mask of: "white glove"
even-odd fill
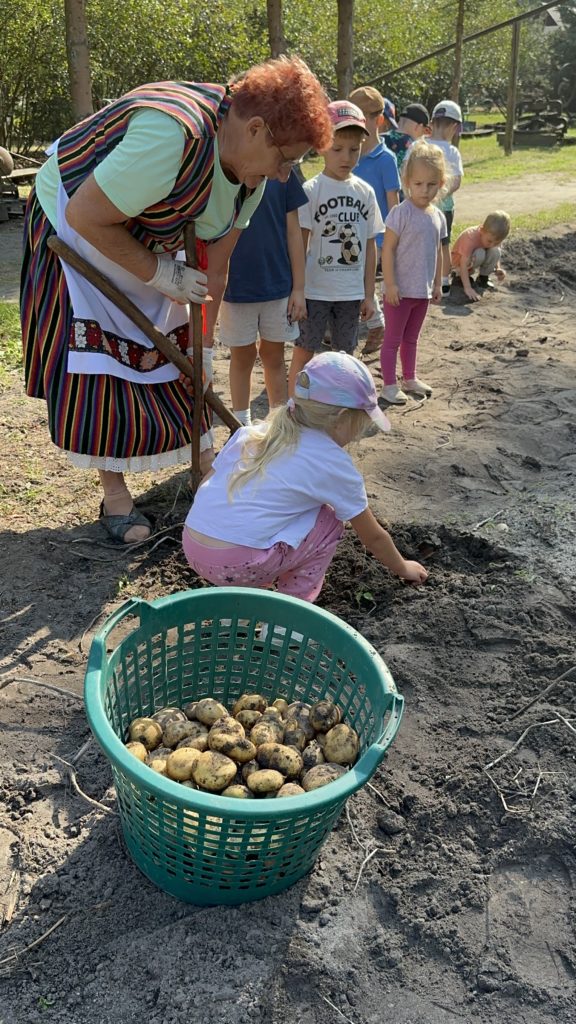
[[[182,304],[190,302],[202,303],[207,295],[207,276],[201,271],[188,267],[181,261],[175,260],[168,254],[157,256],[157,269],[155,275],[146,283],[168,297]]]
[[[203,347],[202,352],[202,366],[204,374],[203,390],[205,394],[208,387],[213,381],[213,348],[209,347]],[[188,348],[186,352],[187,356],[192,359],[193,355],[193,348]]]

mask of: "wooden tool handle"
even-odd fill
[[[127,316],[131,319],[167,359],[182,373],[193,380],[193,367],[185,355],[160,331],[152,323],[131,300],[126,297],[108,278],[77,253],[61,239],[54,235],[47,240],[48,247],[63,261],[69,264],[109,299]],[[206,401],[233,434],[242,425],[211,388],[204,397]],[[202,385],[200,384],[200,397],[202,394]]]
[[[203,373],[202,364],[203,360],[202,345],[202,313],[201,306],[197,303],[191,303],[190,318],[190,336],[192,352],[194,396],[198,396],[203,394]],[[200,446],[202,411],[202,403],[196,399],[193,408],[191,449],[191,468],[192,476],[191,485],[194,492],[199,485],[202,475],[200,465]],[[197,270],[196,236],[194,222],[190,221],[184,227],[184,238],[186,265]]]

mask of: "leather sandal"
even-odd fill
[[[137,541],[125,541],[126,533],[134,526],[143,526],[148,528],[152,533],[152,525],[149,519],[137,510],[134,504],[130,513],[126,515],[107,515],[104,510],[104,501],[100,503],[99,522],[111,538],[116,541],[123,543],[137,543]]]

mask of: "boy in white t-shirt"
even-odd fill
[[[444,214],[447,226],[447,236],[442,239],[442,294],[447,295],[450,291],[450,252],[451,230],[454,217],[454,194],[460,187],[464,171],[460,151],[453,143],[457,137],[462,124],[462,115],[460,106],[452,100],[443,100],[434,107],[431,122],[431,134],[426,141],[438,146],[443,152],[448,173],[448,177],[441,198],[437,199],[435,204]]]
[[[324,171],[303,185],[309,202],[298,210],[306,254],[305,293],[308,315],[300,324],[300,338],[295,341],[289,379],[289,390],[292,395],[297,374],[315,354],[322,349],[327,327],[331,326],[331,349],[352,354],[357,344],[360,319],[366,321],[373,317],[376,263],[376,236],[385,229],[373,187],[351,173],[359,160],[363,140],[368,137],[365,116],[356,105],[345,99],[329,103],[329,111],[334,127],[334,136],[331,148],[324,153]]]

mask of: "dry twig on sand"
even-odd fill
[[[47,930],[34,941],[20,950],[15,951],[0,961],[0,973],[6,974],[9,973],[9,965],[15,965],[19,961],[29,952],[36,948],[42,943],[58,928],[70,918],[77,914],[85,914],[87,909],[93,912],[104,909],[112,905],[112,900],[107,900],[96,904],[89,908],[69,912],[64,915],[60,918]]]
[[[0,683],[0,689],[3,689],[11,683],[17,683],[30,684],[38,686],[68,697],[71,697],[77,700],[83,701],[83,696],[67,689],[37,679],[33,677],[27,677],[11,676]]]
[[[354,1024],[354,1022],[348,1017],[329,999],[323,995],[320,997],[334,1010],[339,1014],[341,1018],[350,1024]]]
[[[558,712],[552,711],[557,717],[538,722],[531,723],[522,733],[513,745],[497,758],[484,766],[483,771],[494,787],[501,801],[506,812],[512,814],[522,814],[524,809],[510,807],[507,802],[505,792],[491,773],[492,769],[510,756],[514,751],[518,749],[529,732],[534,729],[543,726],[557,725],[563,723],[570,731],[576,735],[576,730],[569,720]],[[559,774],[555,772],[544,772],[538,764],[538,776],[530,798],[529,810],[532,811],[534,800],[544,776]],[[516,782],[523,769],[519,769],[511,781]],[[528,793],[524,792],[523,796],[528,797]]]
[[[53,753],[52,757],[67,767],[71,785],[75,792],[85,801],[94,807],[110,815],[117,816],[117,812],[98,801],[85,794],[78,784],[75,771],[73,765]]]
[[[471,528],[471,533],[476,531],[488,523],[493,521],[501,515],[507,510],[501,509],[492,515],[482,520],[477,523]]]
[[[511,716],[508,720],[509,723],[514,720],[546,696],[555,688],[557,684],[566,679],[574,672],[576,671],[576,666],[572,666],[549,684],[545,689],[541,691],[530,701]],[[576,680],[570,679],[569,682],[575,682]]]
[[[352,821],[349,810],[348,804],[346,804],[345,809],[346,816],[354,838],[356,842],[366,855],[360,866],[352,892],[355,893],[358,888],[364,868],[376,854],[381,853],[393,854],[395,851],[392,849],[377,845],[370,849],[368,844],[363,843],[358,834]]]
[[[0,961],[0,968],[2,968],[9,964],[16,962],[28,952],[40,945],[46,938],[66,921],[70,916],[69,912],[64,915],[53,925],[37,939],[20,951],[11,954]]]

